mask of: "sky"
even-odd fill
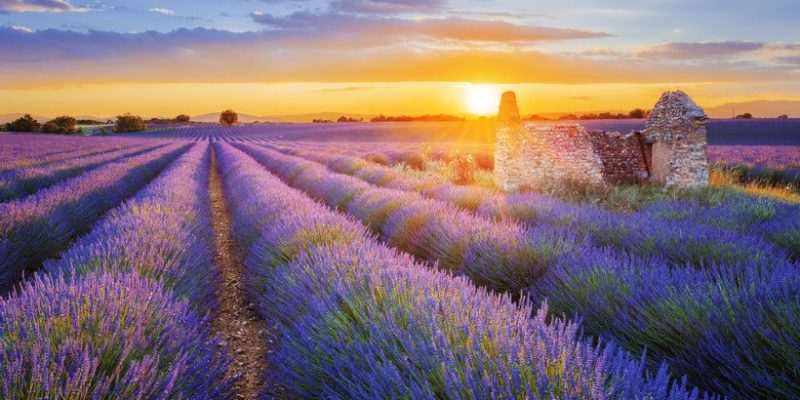
[[[628,0],[593,1],[487,0],[232,0],[224,1],[182,0],[0,0],[0,114],[25,112],[49,117],[61,114],[107,116],[128,112],[148,116],[195,115],[230,108],[256,116],[323,112],[403,114],[467,113],[475,85],[489,84],[497,90],[516,90],[523,114],[615,110],[652,107],[663,90],[683,89],[704,108],[757,100],[782,101],[784,108],[763,111],[767,114],[800,104],[800,8],[795,0],[748,1]]]

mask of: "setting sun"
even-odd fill
[[[500,90],[496,87],[492,85],[471,85],[466,87],[466,104],[470,112],[479,115],[488,115],[496,113],[500,99]]]

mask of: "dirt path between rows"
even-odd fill
[[[264,375],[267,365],[265,357],[267,351],[266,328],[264,321],[258,317],[244,289],[243,278],[244,267],[242,254],[232,237],[230,229],[230,214],[224,199],[221,177],[217,169],[216,155],[212,154],[209,186],[214,229],[216,250],[215,263],[221,273],[221,283],[218,295],[220,309],[212,321],[212,328],[223,339],[223,345],[227,345],[234,359],[228,372],[229,377],[240,376],[234,388],[234,399],[256,399],[265,387]]]

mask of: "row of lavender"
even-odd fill
[[[210,331],[205,314],[215,309],[214,294],[218,281],[212,262],[212,231],[207,188],[210,152],[208,144],[197,144],[136,196],[110,212],[106,218],[58,259],[46,262],[44,270],[0,302],[0,383],[4,399],[77,398],[164,399],[173,398],[216,399],[229,397],[231,382],[223,377],[229,360],[223,352],[216,353],[217,341]]]
[[[179,155],[187,149],[189,145],[176,143],[164,146],[148,152],[119,160],[46,188],[24,198],[0,204],[0,262],[0,293],[6,293],[25,273],[37,269],[46,258],[53,257],[65,250],[70,242],[87,231],[96,220],[144,185]]]
[[[755,236],[687,223],[627,221],[608,214],[586,214],[584,224],[575,223],[579,216],[543,199],[509,197],[503,208],[494,207],[517,216],[531,215],[537,218],[537,227],[527,227],[467,213],[440,201],[428,199],[415,192],[376,187],[350,176],[335,174],[320,165],[258,146],[239,144],[241,148],[291,185],[361,220],[391,245],[468,277],[475,283],[501,292],[522,293],[547,301],[555,315],[581,315],[587,330],[613,340],[636,352],[646,348],[655,364],[665,361],[678,373],[689,375],[692,382],[737,398],[790,398],[800,396],[800,324],[800,266],[789,262],[786,252]],[[618,241],[626,251],[600,246]]]
[[[381,135],[385,132],[395,130],[404,132],[423,131],[428,130],[427,125],[409,124],[340,124],[321,126],[317,124],[251,124],[232,127],[223,127],[209,124],[127,135],[133,137],[240,142],[241,141],[306,140],[306,145],[315,143],[319,146],[334,145],[338,150],[357,149],[358,151],[381,154],[393,162],[419,159],[425,154],[435,159],[445,159],[454,152],[469,152],[481,159],[491,159],[493,154],[491,142],[468,142],[471,136],[463,137],[457,131],[453,131],[453,139],[466,139],[467,141],[442,142],[433,140],[426,143],[424,138],[414,141],[401,137],[396,137],[394,141]],[[711,144],[709,148],[709,160],[713,163],[721,163],[725,165],[745,165],[766,167],[776,169],[800,165],[800,145],[737,145]],[[447,125],[427,124],[445,129]],[[350,133],[352,137],[345,136]]]
[[[111,162],[147,152],[165,144],[151,141],[147,141],[140,144],[136,144],[116,150],[85,155],[81,155],[61,161],[52,162],[46,164],[20,168],[0,174],[0,202],[8,201],[23,197],[61,181]]]
[[[709,159],[720,163],[722,167],[737,174],[742,181],[749,182],[754,181],[776,186],[781,185],[790,186],[800,190],[800,146],[709,146]]]
[[[58,135],[24,134],[3,134],[0,138],[0,173],[4,173],[21,168],[44,165],[53,162],[62,161],[77,157],[97,154],[110,151],[119,150],[134,145],[143,143],[141,139],[133,139],[114,137],[78,137]]]
[[[399,398],[549,398],[680,399],[699,398],[697,392],[669,379],[663,366],[656,375],[645,375],[644,365],[610,344],[595,345],[577,335],[578,325],[557,320],[545,323],[546,308],[537,311],[524,299],[515,305],[511,299],[476,288],[466,280],[416,264],[412,258],[381,245],[359,223],[334,212],[286,186],[247,155],[225,143],[216,143],[226,195],[231,206],[234,234],[249,253],[246,263],[247,292],[257,301],[258,312],[279,332],[271,355],[269,376],[299,398],[349,398],[372,399]]]
[[[762,264],[767,256],[782,261],[788,256],[800,258],[800,206],[746,196],[735,197],[718,206],[710,207],[688,201],[660,202],[633,214],[619,214],[589,206],[568,204],[550,197],[534,194],[503,195],[484,188],[455,185],[444,179],[422,179],[406,175],[394,169],[355,157],[340,155],[334,152],[310,151],[300,147],[269,146],[286,153],[301,156],[323,164],[335,171],[356,177],[374,185],[420,193],[427,197],[447,202],[490,218],[510,219],[534,226],[546,225],[565,226],[590,236],[595,242],[646,256],[658,255],[679,264],[737,263],[747,259]],[[683,247],[673,246],[682,242]]]
[[[373,153],[382,155],[392,163],[405,162],[406,159],[419,157],[430,154],[432,159],[446,159],[448,155],[458,152],[471,153],[476,156],[493,155],[493,146],[489,144],[437,143],[377,142],[305,142],[297,144],[306,147],[326,148],[339,152],[367,154]],[[789,167],[794,168],[800,166],[800,146],[782,145],[708,145],[709,162],[713,164],[757,166],[776,169]],[[249,137],[251,141],[274,141],[275,137],[254,135]]]
[[[800,189],[800,146],[762,145],[741,146],[725,145],[710,145],[708,149],[709,161],[717,168],[735,173],[737,178],[744,182],[757,182],[774,186],[791,186]],[[479,168],[491,171],[494,167],[494,153],[491,145],[484,145],[405,143],[312,143],[296,143],[301,147],[362,157],[369,160],[386,165],[396,165],[402,163],[416,169],[424,169],[426,160],[449,161],[459,154],[471,154]],[[253,141],[272,141],[269,139],[256,137]]]

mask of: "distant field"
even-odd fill
[[[712,119],[707,122],[708,140],[711,145],[753,145],[757,144],[772,145],[800,145],[800,119],[756,119],[750,120]],[[603,120],[601,121],[575,121],[590,129],[594,129],[625,132],[644,129],[645,120]]]
[[[487,121],[460,122],[388,123],[282,124],[258,125],[258,135],[279,140],[302,141],[392,141],[406,142],[427,141],[445,142],[466,141],[480,143],[492,143],[494,139],[492,123]],[[725,120],[717,119],[708,121],[707,125],[709,145],[800,145],[800,119],[779,119]],[[583,120],[581,121],[560,121],[543,123],[578,123],[590,129],[626,132],[644,129],[645,120]],[[150,126],[154,130],[164,130],[160,137],[182,137],[204,129],[211,129],[209,124],[202,127],[181,127],[179,131],[169,132],[173,127],[169,125]]]
[[[102,137],[9,134],[0,137],[0,352],[0,382],[7,398],[63,398],[84,388],[72,378],[79,369],[87,382],[105,382],[113,376],[114,390],[98,383],[96,393],[142,393],[142,398],[225,398],[234,385],[248,385],[254,394],[258,377],[268,376],[278,398],[389,398],[498,398],[541,398],[541,393],[574,394],[574,398],[720,400],[713,393],[744,399],[800,398],[800,204],[780,200],[761,187],[745,191],[730,185],[680,191],[637,185],[596,188],[572,186],[510,194],[491,186],[493,128],[486,120],[466,123],[241,125],[227,128],[205,125]],[[798,121],[710,121],[711,155],[732,163],[769,161],[774,168],[785,168],[797,158]],[[453,180],[451,165],[460,150],[476,155],[476,182]],[[591,121],[588,127],[640,127],[637,121]],[[787,168],[774,182],[794,184]]]

